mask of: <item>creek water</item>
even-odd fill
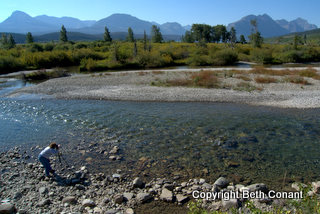
[[[59,100],[40,95],[32,95],[9,98],[3,95],[19,88],[30,85],[19,80],[13,79],[0,83],[0,150],[5,151],[16,145],[27,147],[36,145],[45,146],[51,141],[72,145],[76,145],[80,142],[98,142],[110,139],[117,139],[124,159],[114,165],[99,158],[93,160],[92,166],[99,170],[109,168],[122,166],[131,171],[143,170],[150,176],[160,176],[164,177],[177,176],[185,178],[205,177],[210,180],[214,180],[219,176],[224,175],[241,183],[264,182],[271,186],[279,186],[282,182],[300,181],[304,182],[313,181],[319,178],[320,164],[320,126],[320,109],[283,109],[268,107],[258,107],[226,103],[132,102],[87,100]],[[145,162],[142,167],[141,161]]]

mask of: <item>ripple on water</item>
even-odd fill
[[[212,180],[221,175],[226,175],[237,180],[245,182],[265,182],[272,185],[281,183],[285,174],[288,180],[311,180],[317,178],[320,167],[318,159],[320,155],[319,144],[320,134],[319,119],[319,109],[300,110],[294,109],[280,109],[268,107],[255,107],[243,105],[216,103],[179,103],[127,102],[75,100],[35,99],[6,99],[0,98],[0,122],[1,126],[0,139],[1,148],[5,149],[17,145],[44,145],[53,140],[60,142],[67,142],[71,145],[77,145],[81,142],[102,142],[111,139],[117,139],[124,159],[117,163],[110,163],[104,159],[96,160],[92,165],[98,169],[123,166],[136,172],[141,171],[156,176],[169,177],[174,175],[204,177]],[[99,156],[93,153],[82,156],[85,158]]]

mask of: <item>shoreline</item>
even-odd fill
[[[168,213],[186,213],[189,206],[196,206],[200,209],[215,211],[228,211],[235,209],[246,212],[251,210],[247,203],[248,202],[256,208],[264,211],[304,209],[303,204],[294,206],[287,199],[299,199],[301,204],[305,197],[318,197],[320,192],[320,181],[312,182],[312,188],[306,195],[301,192],[301,186],[297,183],[292,183],[290,187],[286,187],[287,192],[270,189],[263,183],[254,183],[246,185],[239,183],[233,183],[226,177],[220,177],[213,182],[209,182],[202,178],[193,178],[183,181],[179,181],[174,178],[158,177],[146,183],[146,178],[140,176],[132,177],[126,172],[116,168],[111,172],[104,172],[92,173],[86,165],[67,167],[58,165],[57,161],[52,160],[53,167],[57,170],[57,176],[48,179],[44,175],[44,169],[35,157],[28,155],[29,151],[16,147],[1,155],[0,161],[4,164],[1,174],[1,201],[0,210],[8,210],[12,212],[27,213],[33,212],[58,213],[80,212],[85,213],[124,213],[128,214],[141,213],[163,213],[164,209]],[[37,151],[41,148],[30,148],[31,152]],[[115,146],[108,153],[114,154]],[[203,202],[195,202],[198,197]],[[246,198],[249,192],[252,197]],[[234,193],[237,198],[231,198]],[[307,187],[304,183],[302,187]]]
[[[246,91],[246,89],[242,90],[213,88],[211,89],[195,87],[176,87],[152,86],[152,83],[170,80],[177,78],[184,78],[191,73],[201,71],[212,70],[220,72],[227,72],[235,68],[208,68],[208,69],[157,70],[128,71],[87,74],[82,74],[69,77],[58,78],[49,80],[34,86],[23,88],[11,93],[8,97],[16,97],[25,94],[40,94],[49,95],[58,99],[83,99],[125,101],[178,102],[210,102],[246,104],[256,106],[268,106],[284,108],[297,108],[301,109],[312,108],[320,108],[320,80],[316,80],[309,78],[305,78],[310,84],[306,85],[302,85],[284,82],[264,84],[250,83],[254,86],[263,90]],[[232,77],[223,79],[223,84],[235,85],[244,82],[236,78]],[[245,71],[249,71],[252,69],[246,68],[240,68],[234,70]],[[297,67],[295,68],[290,68],[290,70],[302,70],[306,67]],[[251,74],[246,74],[253,79],[255,76]],[[320,68],[315,68],[319,72]],[[280,70],[276,68],[273,70]]]

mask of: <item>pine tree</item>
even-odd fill
[[[68,41],[66,27],[65,29],[64,25],[62,25],[60,33],[60,41],[63,42],[67,42]]]
[[[33,37],[31,33],[32,32],[28,32],[26,35],[26,43],[29,44],[33,43],[34,41]]]
[[[104,37],[104,41],[107,42],[112,42],[112,39],[109,31],[107,27],[105,27]]]
[[[8,39],[6,34],[2,34],[0,43],[1,47],[2,48],[6,49],[8,45]]]
[[[133,31],[131,27],[129,27],[128,30],[127,41],[130,42],[134,42],[135,40]]]
[[[163,40],[162,33],[161,35],[160,28],[155,25],[152,26],[151,35],[152,37],[151,38],[152,42],[157,43],[161,43]]]
[[[236,31],[234,27],[232,27],[230,31],[230,40],[231,44],[233,44],[237,42]]]
[[[12,35],[13,34],[9,34],[8,47],[10,49],[15,47],[16,43]]]
[[[133,55],[135,58],[137,56],[138,52],[136,41],[134,41]]]
[[[148,48],[147,44],[148,42],[146,31],[144,29],[144,35],[143,40],[144,50],[146,51]]]
[[[240,35],[240,43],[242,44],[246,44],[246,40],[244,35]]]

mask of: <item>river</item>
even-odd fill
[[[5,82],[0,81],[0,139],[1,151],[5,151],[14,146],[31,147],[37,145],[42,147],[53,141],[68,145],[77,145],[81,142],[89,143],[107,141],[111,139],[118,142],[123,157],[122,161],[115,163],[98,158],[90,162],[91,166],[98,170],[109,170],[116,167],[138,174],[138,170],[142,171],[150,177],[157,176],[169,177],[178,176],[185,178],[204,177],[212,181],[222,175],[226,176],[240,183],[264,182],[273,187],[285,182],[301,181],[305,182],[317,179],[320,169],[319,157],[320,133],[320,109],[283,109],[268,107],[259,107],[226,103],[132,102],[88,100],[62,100],[40,95],[31,95],[12,98],[8,98],[4,95],[19,88],[31,85],[20,80],[11,79]],[[90,152],[84,159],[90,156],[94,158],[100,156]],[[76,148],[70,156],[78,157]],[[146,163],[141,167],[141,161]]]

